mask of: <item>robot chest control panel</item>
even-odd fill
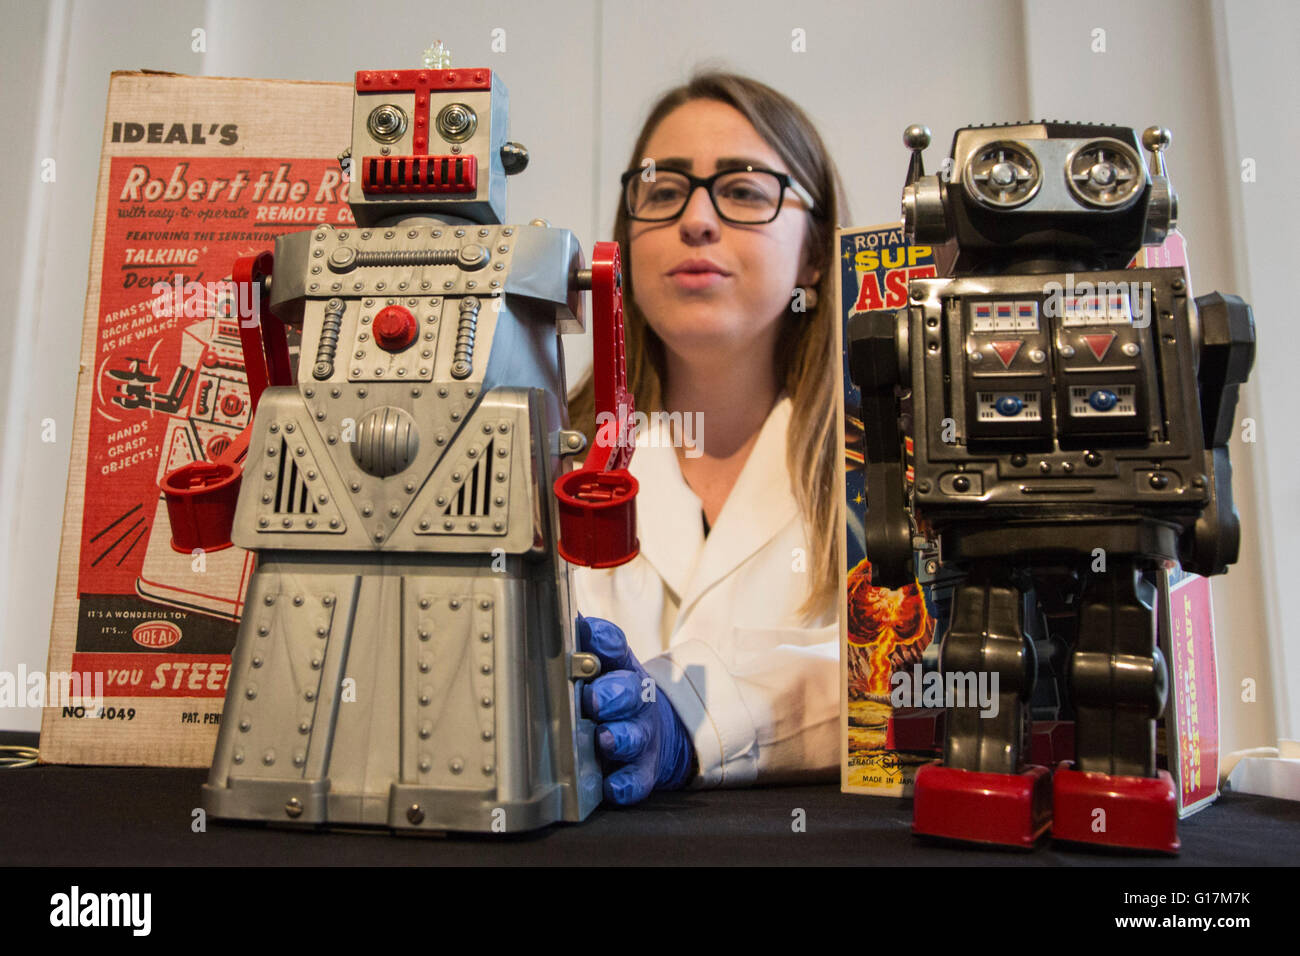
[[[964,346],[967,430],[974,439],[1067,439],[1073,436],[1143,434],[1148,417],[1143,379],[1146,327],[1140,307],[1136,314],[1128,291],[1080,295],[1066,294],[966,299],[958,303]]]

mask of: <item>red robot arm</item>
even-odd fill
[[[634,434],[629,426],[635,402],[626,385],[620,257],[617,242],[603,242],[594,246],[591,273],[596,420],[595,445],[581,468],[558,477],[553,487],[559,505],[560,525],[559,553],[572,563],[601,568],[618,566],[632,559],[640,551],[636,535],[635,497],[639,486],[626,469],[634,450]]]

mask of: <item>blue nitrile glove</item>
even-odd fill
[[[601,662],[602,674],[582,687],[582,707],[584,716],[597,722],[597,749],[606,762],[621,765],[604,779],[604,796],[612,803],[626,806],[643,800],[655,789],[679,789],[687,783],[694,769],[695,753],[691,738],[666,696],[662,694],[630,650],[621,629],[604,619],[577,617],[580,650],[595,654]]]

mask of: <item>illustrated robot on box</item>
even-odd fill
[[[593,747],[594,726],[578,708],[580,683],[598,676],[599,660],[576,649],[567,560],[608,567],[635,556],[635,480],[626,472],[631,436],[616,431],[631,410],[622,363],[621,289],[617,245],[601,243],[588,270],[574,234],[537,220],[526,226],[502,225],[508,175],[523,171],[528,153],[507,139],[507,92],[491,70],[441,68],[356,73],[349,197],[356,228],[323,226],[277,239],[274,253],[239,261],[235,280],[260,284],[270,308],[240,324],[256,413],[248,433],[217,462],[190,466],[164,480],[176,542],[180,547],[219,547],[234,498],[233,541],[257,553],[204,805],[214,817],[298,824],[373,825],[399,830],[515,831],[585,818],[600,801],[603,782]],[[583,451],[584,437],[568,428],[560,333],[583,330],[582,289],[593,290],[598,407],[611,413],[582,469],[569,472],[565,457]],[[291,381],[282,322],[302,327],[299,381]]]
[[[1141,134],[1151,162],[1145,167],[1134,129],[1098,124],[1040,122],[958,129],[944,174],[925,176],[921,156],[930,132],[914,125],[904,135],[912,157],[903,196],[904,227],[910,242],[935,245],[943,278],[912,280],[906,309],[854,316],[847,333],[851,375],[861,391],[868,493],[866,550],[878,585],[894,587],[912,580],[914,545],[937,540],[943,562],[964,569],[939,663],[945,675],[992,672],[999,678],[997,715],[982,717],[977,701],[948,700],[942,762],[921,768],[915,780],[914,832],[935,837],[1029,847],[1046,831],[1068,841],[1177,852],[1176,807],[1172,778],[1157,768],[1155,723],[1166,701],[1167,677],[1154,626],[1154,589],[1142,573],[1175,562],[1200,575],[1222,574],[1238,555],[1239,523],[1232,502],[1228,447],[1238,393],[1254,359],[1254,326],[1250,308],[1237,297],[1212,294],[1192,300],[1183,268],[1124,269],[1142,245],[1160,243],[1176,221],[1176,202],[1161,155],[1171,136],[1154,126]],[[1033,645],[1024,635],[1024,594],[1031,586],[1075,614],[1066,685],[1076,713],[1076,759],[1052,773],[1027,762],[1028,707],[1037,671]],[[913,421],[915,484],[905,484],[899,402],[910,392]]]

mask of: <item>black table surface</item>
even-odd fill
[[[73,766],[0,769],[0,866],[56,866],[619,865],[783,865],[1136,866],[1157,867],[1295,865],[1300,862],[1300,803],[1225,791],[1215,804],[1180,822],[1181,854],[1175,857],[1076,848],[1046,841],[1031,852],[974,848],[921,841],[910,834],[912,800],[842,794],[837,784],[657,793],[640,805],[623,809],[600,807],[582,824],[558,825],[527,834],[394,836],[384,831],[323,831],[282,829],[209,821],[204,833],[191,828],[206,770]],[[37,735],[0,732],[0,743],[36,745]],[[802,809],[803,832],[792,826]]]

